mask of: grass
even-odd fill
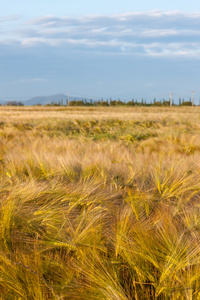
[[[87,108],[9,108],[1,107],[0,112],[1,119],[0,128],[0,299],[5,300],[81,299],[118,300],[145,299],[196,300],[200,299],[200,143],[199,108]]]

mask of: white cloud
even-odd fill
[[[93,15],[73,18],[67,17],[46,16],[30,20],[24,24],[16,21],[16,26],[12,26],[15,19],[19,21],[18,17],[5,17],[3,21],[10,22],[8,27],[3,25],[1,30],[0,43],[8,45],[16,43],[24,47],[38,47],[41,45],[46,45],[50,47],[71,47],[81,51],[89,49],[101,53],[113,53],[125,55],[126,54],[153,56],[192,56],[200,58],[200,45],[199,41],[200,31],[200,13],[196,12],[187,14],[179,11],[174,11],[164,12],[156,10],[147,12],[133,12],[109,16],[99,15]],[[1,17],[0,22],[3,22]]]
[[[11,15],[13,16],[8,16],[0,17],[0,23],[9,22],[20,20],[20,16],[18,15]]]
[[[21,79],[18,81],[23,82],[27,82],[25,83],[32,82],[47,82],[48,80],[44,78],[31,78],[27,79]]]
[[[22,46],[29,47],[39,46],[39,45],[43,44],[51,46],[57,47],[61,45],[63,40],[61,39],[42,38],[38,37],[30,37],[32,38],[27,38],[22,40],[21,43]]]

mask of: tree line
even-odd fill
[[[155,97],[154,100],[149,102],[148,103],[145,99],[141,99],[139,102],[137,99],[133,99],[130,101],[123,101],[119,99],[118,100],[114,100],[110,99],[104,100],[103,99],[95,101],[93,99],[87,100],[89,99],[78,100],[74,99],[68,103],[68,99],[64,104],[64,101],[62,100],[58,102],[52,102],[46,105],[49,106],[98,106],[170,106],[170,101],[168,100],[163,99],[158,101]],[[179,106],[192,106],[192,100],[190,99],[186,101],[183,99],[179,98],[179,100],[178,104],[175,104],[174,100],[172,100],[172,105]]]
[[[74,100],[68,102],[68,100],[64,101],[61,98],[61,100],[57,102],[53,101],[50,103],[44,105],[46,106],[170,106],[170,101],[168,100],[163,99],[158,101],[155,97],[153,101],[148,102],[144,99],[141,99],[140,101],[136,99],[132,99],[131,101],[122,100],[118,99],[119,100],[114,100],[110,99],[104,100],[103,99],[95,101],[96,100],[90,99],[91,100],[86,99],[78,100],[74,99]],[[177,106],[192,106],[193,104],[191,99],[185,101],[184,99],[179,98],[179,101],[177,105],[172,99],[172,105]],[[9,101],[4,104],[7,106],[22,106],[26,105],[23,102],[19,101]],[[41,106],[39,105],[43,105],[39,103],[35,105]]]

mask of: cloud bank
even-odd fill
[[[200,58],[200,13],[183,13],[179,11],[162,12],[160,11],[151,11],[149,12],[135,12],[108,16],[100,15],[92,15],[80,17],[65,17],[45,16],[36,18],[25,22],[21,19],[15,16],[0,18],[0,44],[22,47],[38,47],[42,46],[53,47],[60,47],[80,51],[91,51],[95,53],[106,54],[129,55],[134,55],[158,57],[191,57]]]

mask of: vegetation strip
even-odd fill
[[[70,115],[64,111],[42,109],[34,113],[22,108],[11,113],[1,107],[2,122],[0,130],[0,293],[2,299],[28,299],[32,300],[55,299],[122,299],[173,300],[198,299],[200,295],[200,184],[200,127],[199,123],[200,111],[196,108],[187,111],[173,108],[170,115],[168,108],[156,110],[152,108],[140,110],[93,110],[91,115],[89,110],[78,111],[74,110]]]

